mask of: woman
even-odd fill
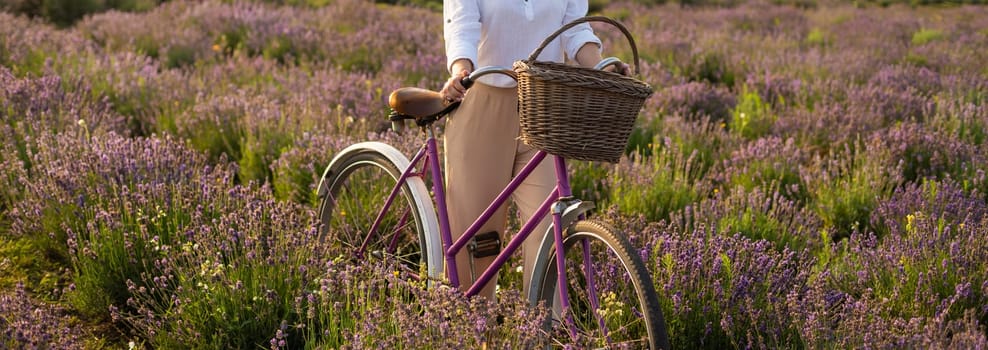
[[[445,164],[450,223],[455,240],[463,233],[532,157],[536,151],[519,140],[519,123],[516,83],[512,78],[496,74],[484,76],[468,92],[459,81],[477,67],[492,66],[511,66],[514,62],[528,57],[543,40],[565,24],[586,15],[588,2],[584,0],[444,0],[444,36],[448,68],[451,76],[440,92],[449,103],[463,102],[448,118],[445,130]],[[594,67],[601,59],[601,44],[589,25],[583,23],[562,34],[542,51],[538,60],[561,62],[567,57],[584,67]],[[556,184],[552,162],[547,157],[512,196],[524,219],[531,217]],[[457,257],[458,278],[462,286],[469,286],[493,262],[494,256],[472,259],[465,249]],[[550,222],[549,218],[545,218],[523,245],[523,273],[526,293],[538,248]],[[479,232],[496,232],[503,237],[507,211],[503,206]],[[494,295],[495,279],[488,283],[480,294],[489,297]],[[623,63],[616,70],[627,75],[631,70]]]

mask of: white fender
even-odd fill
[[[408,177],[406,180],[421,219],[426,242],[422,249],[426,251],[428,268],[428,274],[431,279],[442,280],[444,268],[444,257],[435,208],[428,189],[421,177]],[[350,146],[339,152],[333,159],[321,177],[318,193],[323,191],[323,182],[331,169],[337,164],[340,159],[352,153],[359,153],[372,151],[381,154],[394,164],[402,172],[410,166],[410,162],[405,155],[390,145],[380,142],[362,142]]]

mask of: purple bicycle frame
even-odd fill
[[[370,232],[376,232],[382,217],[396,199],[401,187],[409,177],[424,176],[426,172],[431,176],[433,193],[436,206],[446,268],[446,275],[452,285],[457,288],[461,286],[457,273],[455,257],[478,232],[485,223],[492,218],[497,209],[506,203],[507,199],[549,154],[539,149],[531,159],[482,213],[454,243],[452,237],[445,194],[445,187],[438,157],[438,148],[432,127],[426,129],[428,137],[426,142],[411,160],[408,168],[403,171],[372,226]],[[470,287],[466,292],[466,296],[474,296],[492,279],[507,260],[521,245],[535,229],[543,217],[551,211],[552,216],[554,245],[557,252],[564,252],[562,232],[562,208],[553,208],[554,204],[565,198],[573,198],[564,158],[553,155],[557,182],[555,187],[539,207],[491,264]],[[567,281],[564,254],[556,254],[557,282],[559,286],[565,286]],[[569,308],[569,298],[567,288],[558,288],[561,306],[564,310]],[[591,292],[591,303],[595,309],[599,303],[595,294],[594,280],[591,273],[588,281]],[[583,245],[584,267],[588,272],[593,270],[589,257],[585,241]],[[423,161],[428,168],[417,172],[417,166]],[[360,250],[364,250],[370,238],[370,234]],[[573,336],[577,332],[572,325],[569,330]],[[603,327],[603,319],[598,320]]]
[[[429,127],[427,141],[411,160],[409,168],[405,169],[398,180],[398,185],[390,194],[383,208],[371,228],[371,232],[375,232],[383,212],[389,208],[396,198],[400,188],[409,176],[423,176],[427,171],[431,177],[446,267],[446,275],[453,287],[459,288],[461,284],[457,272],[455,257],[478,232],[485,223],[492,218],[498,208],[505,204],[509,197],[547,156],[546,152],[538,150],[532,158],[459,238],[454,243],[449,222],[448,211],[445,195],[445,187],[438,157],[438,146],[433,130]],[[539,207],[533,217],[528,219],[520,230],[497,256],[493,262],[467,290],[466,295],[471,296],[478,294],[484,285],[491,281],[506,261],[521,245],[560,198],[570,198],[572,194],[564,158],[553,155],[557,181],[556,186]],[[552,210],[552,217],[554,236],[557,251],[563,251],[562,242],[562,211]],[[566,280],[562,254],[556,254],[559,283],[564,286]],[[565,288],[559,288],[563,308],[568,307],[568,296]],[[423,161],[428,168],[417,173],[416,168]]]

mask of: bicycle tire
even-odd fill
[[[355,259],[396,261],[410,277],[425,280],[442,277],[442,263],[441,244],[436,241],[435,233],[438,229],[433,208],[423,180],[418,177],[408,177],[391,206],[386,212],[376,232],[368,232],[385,202],[409,162],[402,154],[389,145],[376,142],[366,142],[349,147],[336,156],[324,173],[318,189],[319,198],[320,240],[342,256]]]
[[[666,349],[670,347],[666,328],[657,295],[651,278],[636,250],[630,244],[625,237],[606,224],[592,220],[578,220],[565,230],[563,240],[570,308],[562,313],[558,301],[555,245],[551,234],[544,243],[540,260],[532,278],[532,302],[544,305],[551,310],[545,326],[549,339],[549,347],[571,345],[581,348],[637,348]],[[586,241],[594,272],[589,280],[584,267],[584,251],[582,242]],[[587,291],[588,281],[592,281],[597,298],[595,303]],[[575,338],[569,333],[574,328],[578,333]],[[601,314],[607,327],[601,327]]]

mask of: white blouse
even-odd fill
[[[586,15],[588,8],[588,0],[444,0],[443,6],[444,18],[444,36],[448,71],[457,59],[469,59],[475,69],[486,66],[511,66],[515,61],[527,58],[544,39],[564,25]],[[563,62],[565,54],[574,59],[577,52],[585,43],[592,42],[600,45],[600,41],[586,22],[563,33],[547,45],[537,60]],[[517,85],[512,78],[493,73],[479,79],[482,83],[502,87],[512,87]]]

